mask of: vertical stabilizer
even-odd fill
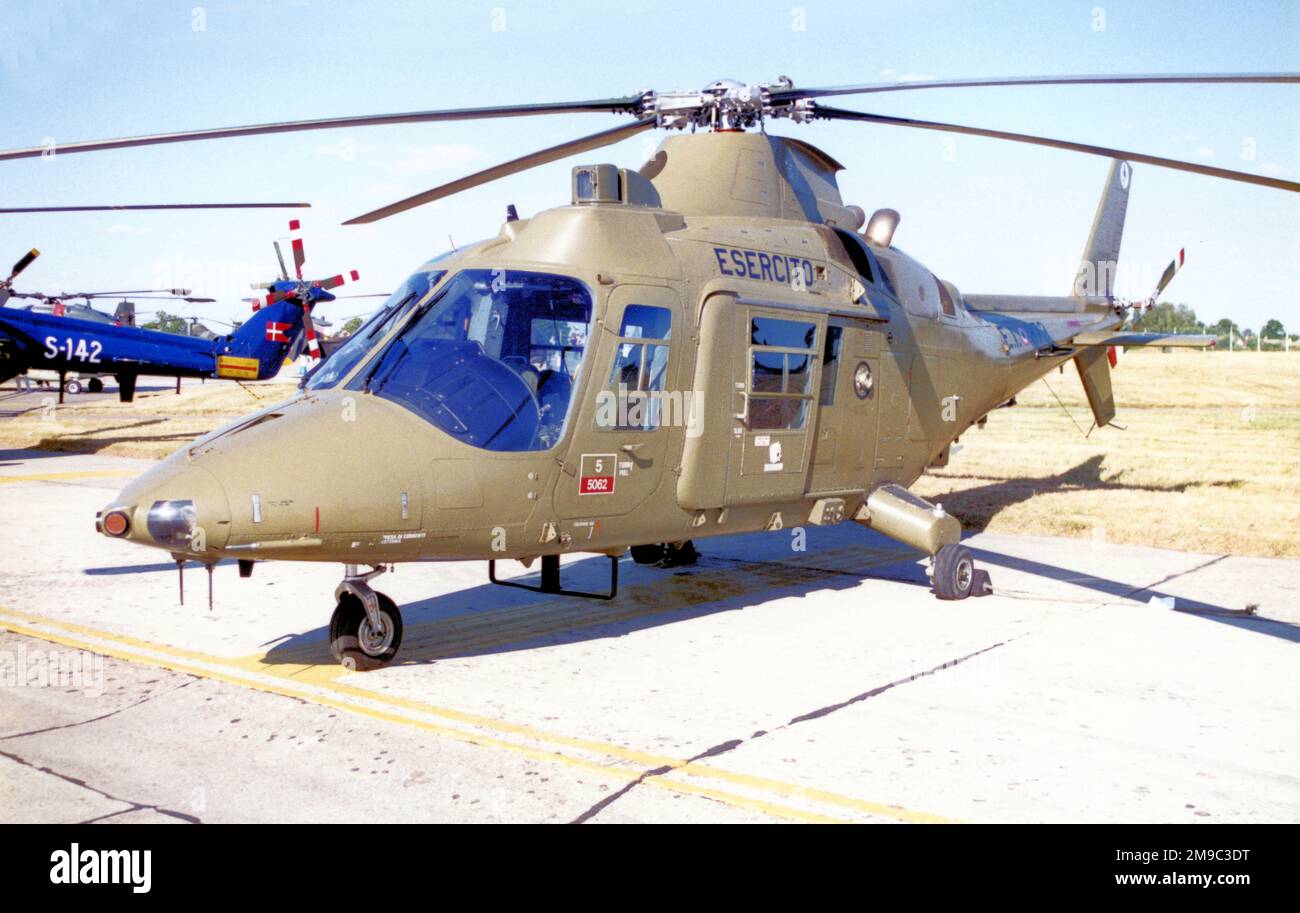
[[[301,329],[303,309],[295,300],[283,300],[258,310],[232,336],[222,338],[214,349],[217,376],[238,379],[258,380],[273,377],[279,372],[289,345]]]
[[[1085,249],[1073,289],[1074,296],[1112,298],[1114,289],[1114,277],[1121,245],[1132,173],[1131,165],[1126,161],[1115,159],[1112,164]],[[1111,364],[1108,349],[1100,347],[1085,347],[1073,358],[1097,427],[1104,427],[1112,421],[1116,413],[1110,373]]]
[[[1132,173],[1131,165],[1126,161],[1115,159],[1108,175],[1106,187],[1101,198],[1074,285],[1073,294],[1079,297],[1111,297],[1113,293],[1115,267],[1119,256]]]

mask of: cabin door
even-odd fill
[[[822,344],[816,426],[807,492],[826,493],[864,488],[876,457],[877,427],[880,397],[880,334],[868,322],[842,318],[830,318]]]

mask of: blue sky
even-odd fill
[[[1300,70],[1300,2],[1114,2],[714,3],[403,2],[6,0],[0,37],[0,148],[298,118],[623,95],[645,88],[697,88],[720,76],[758,83],[787,74],[803,86],[935,77],[1112,72]],[[569,168],[587,160],[637,166],[652,147],[644,137],[541,168],[363,228],[338,224],[351,216],[524,152],[620,123],[604,114],[473,123],[413,125],[248,138],[0,163],[0,198],[8,205],[293,199],[314,203],[303,213],[309,275],[360,269],[359,293],[389,291],[420,263],[448,247],[496,234],[508,202],[524,215],[567,202]],[[850,124],[795,125],[782,121],[770,129],[818,145],[847,166],[840,180],[846,201],[903,213],[897,244],[967,292],[1063,293],[1074,273],[1108,165],[1100,158],[977,138]],[[1087,86],[937,90],[839,98],[842,107],[970,124],[1101,144],[1300,180],[1300,86]],[[1300,327],[1300,198],[1293,194],[1138,165],[1118,279],[1120,290],[1142,297],[1181,245],[1188,264],[1164,297],[1189,304],[1207,321],[1228,316],[1255,328],[1273,316]],[[225,320],[242,315],[247,282],[272,276],[272,239],[285,237],[288,212],[0,216],[0,261],[6,265],[32,245],[44,252],[18,286],[46,290],[185,284],[222,300],[188,312]],[[340,301],[321,309],[328,318],[364,312],[367,303]]]

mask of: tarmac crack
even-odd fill
[[[105,818],[136,811],[153,811],[159,814],[189,823],[197,824],[202,823],[198,817],[159,805],[137,802],[119,797],[96,787],[79,778],[56,771],[51,768],[37,765],[13,753],[0,750],[0,756],[28,768],[56,778],[102,797],[110,801],[124,803],[128,807],[112,814],[99,816],[75,823],[86,824],[101,820]]]
[[[1225,554],[1211,559],[1186,570],[1170,574],[1148,585],[1131,590],[1124,594],[1124,598],[1132,598],[1135,594],[1146,592],[1178,578],[1186,576],[1218,563],[1231,556]]]
[[[822,718],[845,708],[877,696],[895,688],[952,668],[978,656],[985,654],[1009,643],[1018,638],[1011,637],[975,651],[937,665],[854,696],[844,701],[821,708],[793,718],[777,730],[784,729],[802,722]]]
[[[191,677],[189,680],[176,687],[163,692],[151,694],[133,703],[93,718],[29,731],[0,736],[0,741],[4,741],[56,731],[80,727],[110,718],[143,705],[163,696],[169,695],[198,681],[198,677]]]
[[[571,821],[572,824],[581,824],[589,821],[646,781],[654,777],[665,776],[680,768],[729,753],[745,744],[776,732],[780,732],[800,723],[823,718],[846,708],[870,699],[898,687],[955,667],[972,659],[990,652],[1025,635],[1021,634],[1003,640],[932,667],[876,687],[846,699],[794,717],[771,730],[758,730],[747,738],[736,738],[721,742],[679,763],[667,764],[642,772],[636,779],[591,806]]]

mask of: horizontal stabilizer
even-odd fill
[[[1172,347],[1207,348],[1215,346],[1218,338],[1208,335],[1176,334],[1115,331],[1081,332],[1070,340],[1076,346],[1099,347],[1121,346],[1126,347]]]

